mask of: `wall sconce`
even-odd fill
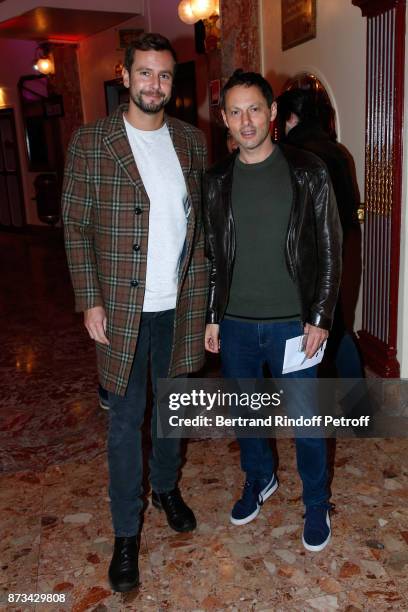
[[[191,25],[201,20],[203,21],[205,28],[205,48],[207,52],[220,48],[221,26],[219,0],[181,0],[178,6],[178,14],[180,19],[185,23]]]
[[[55,68],[53,55],[51,51],[51,45],[48,43],[42,43],[37,46],[34,61],[33,68],[44,75],[55,74]]]

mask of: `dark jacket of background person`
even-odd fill
[[[330,374],[334,361],[338,361],[339,348],[345,333],[353,334],[355,312],[361,280],[361,232],[357,214],[359,203],[359,195],[355,175],[354,159],[343,145],[334,141],[322,127],[319,102],[309,91],[297,89],[287,91],[278,98],[278,118],[279,130],[282,137],[281,142],[287,143],[306,151],[312,152],[323,160],[326,165],[333,185],[343,232],[343,272],[338,301],[335,312],[333,325],[321,370]],[[285,126],[292,112],[298,117],[299,121],[284,137]],[[357,376],[363,376],[361,363],[355,368]]]
[[[340,218],[344,234],[357,222],[357,210],[359,206],[358,196],[350,166],[353,162],[351,156],[342,145],[331,140],[329,136],[321,127],[318,120],[303,120],[290,130],[283,142],[308,151],[312,152],[323,160],[328,169],[335,193]]]
[[[331,328],[341,274],[341,252],[342,234],[334,192],[328,177],[327,169],[317,157],[290,146],[280,146],[288,162],[292,180],[294,195],[287,235],[285,254],[289,272],[298,289],[302,312],[302,321],[324,329]],[[233,171],[236,152],[207,171],[204,176],[204,221],[206,229],[206,252],[212,264],[210,279],[210,290],[208,314],[208,323],[220,323],[228,303],[235,253],[235,231],[231,199]]]

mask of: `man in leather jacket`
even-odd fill
[[[222,375],[229,378],[262,378],[263,365],[267,364],[273,377],[316,379],[316,366],[282,376],[282,368],[286,340],[304,334],[305,357],[312,357],[327,338],[331,326],[341,273],[341,230],[336,203],[326,166],[315,155],[287,146],[279,147],[272,142],[269,123],[276,117],[276,105],[270,85],[260,74],[237,70],[224,86],[221,101],[223,120],[240,147],[227,158],[206,172],[204,179],[204,220],[206,227],[206,250],[212,265],[210,283],[208,319],[205,341],[206,349],[216,354],[221,348]],[[306,509],[302,540],[306,550],[319,551],[325,547],[331,536],[326,443],[325,439],[296,437],[298,471],[303,483],[303,499]],[[239,438],[242,470],[247,474],[242,496],[234,505],[230,519],[234,525],[245,525],[256,517],[262,504],[278,487],[273,457],[268,440],[264,438]],[[314,408],[313,393],[294,393],[290,401],[296,414],[310,415]]]

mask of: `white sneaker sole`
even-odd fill
[[[263,502],[267,500],[277,489],[279,485],[278,480],[274,476],[268,484],[260,493]],[[253,513],[242,519],[234,519],[230,514],[230,522],[234,525],[241,526],[239,525],[244,525],[252,521],[259,514],[261,506],[258,503],[256,508]],[[275,479],[275,484],[269,489],[268,489],[273,481]]]
[[[244,525],[252,521],[259,514],[260,510],[260,506],[258,503],[255,511],[246,517],[242,519],[236,519],[231,516],[233,515],[230,515],[230,522],[234,525]]]
[[[302,542],[305,549],[311,552],[319,552],[325,548],[329,542],[331,538],[331,525],[330,520],[329,513],[327,510],[326,519],[326,523],[329,528],[329,533],[326,539],[322,544],[316,545],[311,545],[306,542],[304,538],[304,534],[302,534]]]

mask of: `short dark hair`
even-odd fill
[[[255,86],[260,90],[270,108],[274,100],[274,94],[271,86],[265,78],[261,74],[253,72],[244,72],[241,68],[234,71],[234,72],[222,88],[220,103],[222,109],[225,110],[225,103],[226,93],[235,86],[242,86],[246,87]]]
[[[134,54],[136,50],[147,51],[151,50],[158,51],[170,51],[175,63],[177,63],[177,55],[169,40],[160,34],[156,33],[144,33],[139,36],[126,48],[124,62],[125,69],[130,73],[134,58]]]

